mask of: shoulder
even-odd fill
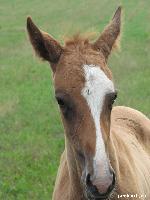
[[[150,122],[149,118],[139,111],[136,110],[129,107],[121,106],[117,106],[113,108],[111,115],[111,129],[117,131],[125,132],[127,134],[131,134],[135,136],[138,140],[139,142],[145,146],[149,146],[150,142]]]

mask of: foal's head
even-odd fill
[[[50,63],[53,72],[55,92],[56,99],[60,107],[63,122],[67,139],[67,143],[74,153],[75,159],[77,159],[80,170],[82,174],[81,179],[86,191],[87,197],[94,199],[100,199],[107,198],[113,189],[115,184],[115,174],[109,161],[106,145],[110,130],[110,116],[113,103],[116,97],[116,93],[112,79],[111,73],[107,65],[107,60],[110,53],[117,40],[120,33],[121,17],[121,8],[119,7],[116,12],[110,23],[104,30],[98,39],[94,43],[90,43],[88,39],[81,38],[79,35],[75,36],[72,40],[68,41],[63,47],[48,34],[38,29],[29,17],[27,20],[27,28],[31,42],[37,54],[42,58]]]

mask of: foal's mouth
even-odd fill
[[[113,181],[111,186],[108,188],[107,192],[103,193],[100,193],[95,185],[92,185],[90,181],[90,176],[88,177],[89,179],[88,181],[87,179],[89,186],[88,188],[86,185],[85,190],[86,196],[88,200],[106,200],[110,198],[113,193],[113,192],[115,188],[115,184],[116,186],[115,181],[115,177],[113,177]]]
[[[87,199],[90,200],[107,200],[110,196],[110,194],[96,194],[98,195],[94,194],[95,195],[91,194],[93,193],[87,192]]]
[[[100,194],[95,187],[94,192],[91,192],[86,190],[86,195],[88,200],[108,200],[106,199],[110,198],[111,193],[112,195],[113,190],[110,192],[102,193]]]
[[[113,190],[111,193],[107,193],[103,194],[105,193],[101,194],[97,194],[99,193],[93,195],[93,194],[89,192],[85,192],[88,194],[86,194],[87,198],[87,200],[106,200],[110,199],[111,195],[113,192]]]

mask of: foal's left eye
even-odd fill
[[[112,109],[112,106],[115,101],[117,97],[117,92],[109,94],[109,100],[110,98],[109,103],[108,105],[110,110]]]
[[[117,97],[117,93],[114,93],[112,96],[112,105],[114,103]]]

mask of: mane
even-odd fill
[[[94,32],[90,32],[88,33],[83,33],[85,34],[81,33],[75,33],[74,35],[70,36],[64,38],[65,46],[73,46],[71,45],[75,46],[83,44],[86,45],[90,43],[90,40],[91,42],[94,38],[95,40],[95,34]]]
[[[72,46],[85,46],[90,44],[91,43],[95,41],[97,34],[96,32],[89,32],[83,33],[77,32],[79,33],[76,33],[70,36],[64,36],[64,43],[65,47]],[[120,44],[121,34],[119,34],[119,35],[115,42],[114,41],[114,45],[112,47],[112,51],[116,50],[120,50]]]

